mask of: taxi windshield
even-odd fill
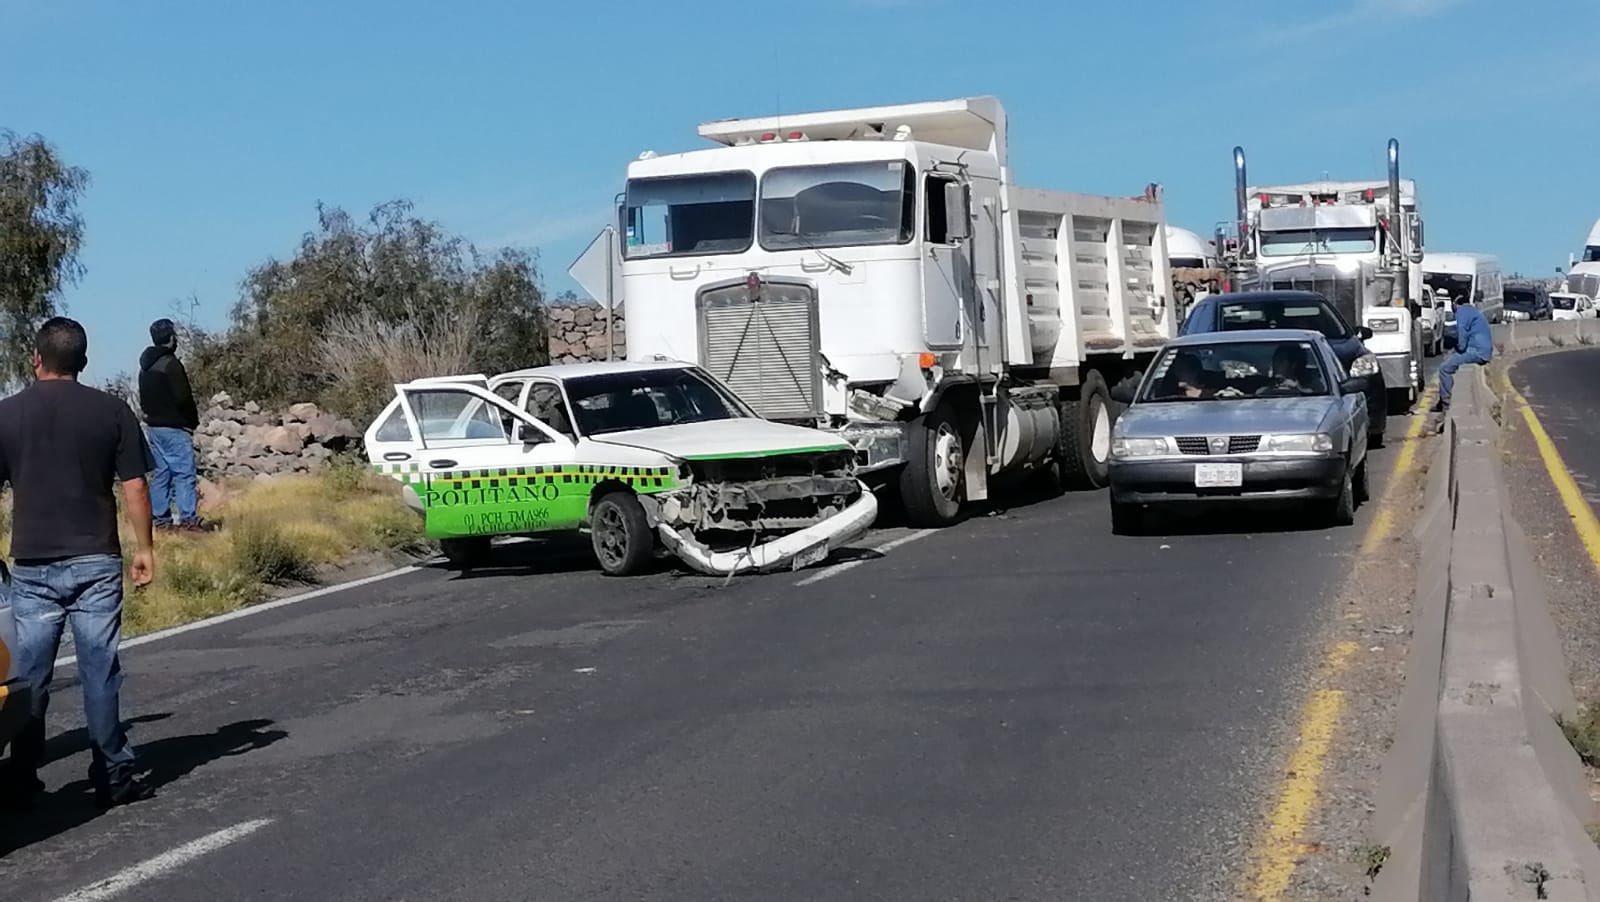
[[[565,384],[579,430],[586,436],[633,430],[744,417],[750,415],[738,401],[714,382],[693,369],[661,368],[570,378]]]

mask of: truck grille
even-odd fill
[[[796,280],[770,279],[762,283],[758,299],[753,301],[745,279],[705,287],[698,298],[701,364],[712,374],[723,381],[759,415],[772,420],[812,420],[819,416],[822,387],[818,361],[820,339],[816,297],[811,284]]]

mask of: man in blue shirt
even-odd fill
[[[1439,397],[1432,411],[1441,412],[1448,409],[1452,393],[1455,374],[1461,366],[1469,364],[1485,364],[1491,359],[1493,350],[1489,321],[1472,305],[1470,296],[1464,296],[1455,303],[1456,349],[1439,368]]]

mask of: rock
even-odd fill
[[[321,412],[317,405],[310,403],[294,404],[288,408],[286,419],[304,423],[310,422],[319,416]]]
[[[318,444],[313,444],[306,447],[301,453],[301,459],[307,461],[317,464],[321,464],[329,459],[333,456],[334,452],[322,445]]]
[[[359,437],[350,421],[337,419],[331,415],[322,413],[308,423],[311,437],[315,442],[322,444],[329,444]]]
[[[244,410],[246,414],[257,414],[263,412],[261,407],[256,401],[248,401],[244,406]]]
[[[226,424],[230,421],[226,421],[219,418],[211,417],[209,418],[203,418],[203,424],[199,432],[203,435],[213,436],[225,434]]]
[[[228,436],[219,435],[208,439],[208,450],[215,454],[219,455],[230,450],[235,443]]]
[[[279,418],[270,415],[258,413],[254,414],[247,414],[242,419],[243,423],[248,426],[261,427],[273,427],[279,425]]]
[[[576,309],[574,319],[574,323],[581,327],[592,325],[596,319],[595,313],[591,308],[584,307]]]
[[[203,513],[213,512],[225,504],[227,499],[227,493],[223,486],[216,482],[206,479],[200,479],[197,484],[198,502],[198,510]]]
[[[554,321],[560,323],[570,323],[574,321],[575,317],[575,309],[569,306],[552,307],[551,313]]]
[[[225,392],[219,392],[212,396],[210,400],[210,404],[215,407],[226,407],[231,405],[233,400],[230,394]]]
[[[586,350],[591,354],[603,354],[606,348],[606,337],[602,334],[589,336],[585,343]]]
[[[237,479],[249,478],[254,476],[256,471],[251,467],[241,463],[235,463],[228,466],[225,472],[227,477]]]
[[[310,425],[304,422],[295,422],[291,421],[286,423],[282,428],[286,429],[297,439],[301,446],[305,445],[312,435],[312,429]]]
[[[220,427],[217,434],[236,439],[243,434],[245,427],[242,423],[230,420],[220,421]]]
[[[289,427],[279,426],[268,430],[265,435],[264,442],[267,449],[276,454],[290,455],[299,453],[304,445],[304,438],[295,434]]]

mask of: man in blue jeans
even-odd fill
[[[45,716],[64,622],[70,617],[92,755],[89,774],[98,806],[106,808],[148,797],[150,789],[134,775],[135,757],[121,721],[119,692],[122,679],[119,657],[124,575],[113,482],[119,482],[136,545],[129,568],[135,586],[149,585],[155,572],[147,475],[153,464],[136,416],[125,402],[77,381],[87,362],[87,338],[82,326],[72,320],[55,316],[41,327],[35,341],[35,384],[0,401],[0,481],[9,482],[13,492],[11,598],[17,638],[16,663],[32,692],[29,721],[12,743],[11,755],[0,775],[0,803],[24,811],[44,786],[37,773],[45,758]]]
[[[140,359],[139,394],[156,466],[149,486],[155,528],[177,527],[186,530],[199,528],[196,468],[193,435],[199,424],[197,406],[183,365],[176,355],[177,341],[175,325],[169,318],[156,320],[150,327],[152,345],[143,352]],[[177,507],[177,517],[173,518],[173,506]]]
[[[1470,297],[1464,296],[1457,300],[1454,308],[1456,325],[1456,349],[1439,368],[1439,397],[1432,411],[1441,412],[1448,410],[1453,390],[1454,376],[1461,366],[1469,364],[1485,364],[1492,358],[1493,344],[1488,320],[1472,305]]]

